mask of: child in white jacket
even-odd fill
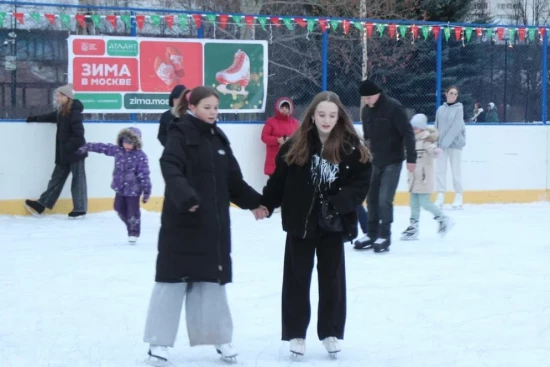
[[[449,218],[442,213],[441,209],[431,202],[430,196],[434,191],[435,187],[435,159],[441,151],[436,144],[438,137],[438,131],[434,128],[427,127],[427,116],[423,114],[417,114],[412,117],[411,122],[415,135],[416,145],[417,159],[415,171],[408,174],[408,180],[410,195],[411,218],[409,227],[402,234],[402,240],[416,240],[418,237],[419,229],[418,227],[421,207],[433,214],[438,223],[438,233],[443,236],[449,231],[452,224]]]

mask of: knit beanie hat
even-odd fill
[[[62,94],[63,94],[71,99],[74,99],[73,86],[73,84],[68,84],[57,88],[57,90],[58,92]]]
[[[412,118],[410,123],[414,128],[418,128],[419,129],[424,130],[427,128],[427,124],[428,120],[427,116],[423,114],[415,114]]]
[[[373,82],[369,80],[365,80],[361,83],[360,88],[360,95],[363,96],[372,96],[381,93],[381,89]]]

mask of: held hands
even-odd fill
[[[192,207],[189,209],[189,212],[195,212],[199,207],[199,205],[196,205]]]
[[[414,172],[416,167],[416,163],[407,163],[407,170],[412,173],[413,172]]]
[[[285,142],[285,138],[283,137],[279,137],[278,139],[277,137],[277,142],[281,145]]]
[[[259,207],[253,210],[251,210],[256,220],[260,220],[264,219],[269,216],[269,212],[266,207],[262,206]]]

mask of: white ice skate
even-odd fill
[[[332,358],[336,358],[337,354],[341,351],[341,348],[338,339],[335,337],[326,337],[322,342],[327,351]]]
[[[463,199],[462,194],[458,193],[456,193],[455,198],[452,204],[452,209],[457,210],[461,210],[463,205]]]
[[[159,367],[162,366],[166,366],[168,361],[168,347],[162,346],[150,345],[150,347],[148,353],[149,357],[148,361],[147,361],[150,365]]]
[[[233,64],[224,70],[217,72],[215,78],[220,84],[216,88],[220,93],[225,94],[242,95],[246,96],[249,92],[244,89],[248,86],[250,79],[250,60],[247,54],[241,50],[238,50],[234,56]],[[241,86],[241,90],[229,90],[226,85],[233,85],[237,84]]]
[[[418,238],[419,230],[418,225],[418,221],[414,220],[415,219],[410,219],[410,224],[408,228],[402,233],[401,240],[404,241],[408,241],[417,240]]]
[[[290,340],[290,351],[293,358],[297,358],[302,356],[305,354],[306,348],[305,339],[301,338],[297,338]]]
[[[236,363],[236,357],[238,356],[238,352],[237,351],[231,344],[227,343],[227,344],[220,345],[216,345],[215,347],[218,354],[220,354],[222,359],[226,362],[231,363]]]
[[[128,239],[129,244],[131,245],[135,245],[137,241],[138,237],[134,236],[129,236]]]
[[[444,193],[439,192],[441,193],[438,193],[437,197],[434,203],[438,208],[442,209],[444,204],[445,199],[444,194]]]
[[[444,237],[453,227],[454,225],[454,221],[450,218],[446,216],[440,216],[442,217],[438,217],[434,218],[438,221],[438,233],[440,237]]]

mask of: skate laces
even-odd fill
[[[245,56],[244,52],[243,52],[239,50],[236,54],[235,54],[233,63],[229,68],[225,70],[228,73],[234,73],[240,70],[244,61]]]

